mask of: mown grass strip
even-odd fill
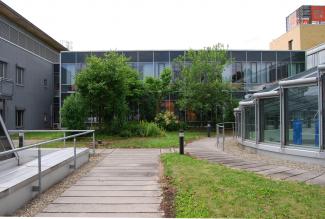
[[[187,156],[183,156],[176,154],[166,154],[161,157],[164,167],[164,172],[165,176],[171,179],[172,184],[177,192],[174,200],[176,217],[234,217],[257,218],[325,218],[325,188],[314,185],[307,185],[303,183],[271,180],[250,172],[234,170],[221,165],[208,163],[207,161],[199,160]]]

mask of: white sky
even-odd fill
[[[7,4],[41,29],[58,41],[63,40],[73,41],[73,50],[107,50],[111,49],[124,50],[185,49],[197,49],[213,45],[219,42],[228,45],[230,49],[268,49],[270,41],[285,32],[285,17],[302,5],[325,5],[324,0],[207,0],[2,0]]]

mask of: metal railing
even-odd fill
[[[235,122],[224,122],[222,123],[217,123],[216,126],[216,139],[217,137],[216,142],[217,148],[219,148],[220,140],[219,141],[220,135],[221,134],[222,134],[222,151],[224,151],[225,138],[225,134],[226,124],[231,124],[232,134],[233,138],[235,138]],[[221,128],[221,132],[220,131]]]
[[[38,148],[38,186],[33,186],[32,190],[41,193],[42,183],[42,175],[41,171],[42,167],[41,156],[41,151],[42,145],[60,141],[64,141],[64,146],[67,139],[72,139],[73,137],[73,149],[74,157],[73,155],[74,164],[69,168],[73,168],[76,169],[77,165],[76,141],[76,137],[82,136],[85,135],[92,133],[93,152],[95,152],[95,130],[8,130],[9,133],[18,133],[39,132],[63,132],[64,136],[60,138],[53,139],[41,142],[36,143],[21,147],[6,151],[2,152],[0,152],[0,156],[2,156],[14,153],[33,148]],[[79,133],[66,136],[67,131],[68,132],[79,132]],[[17,157],[18,159],[18,166],[19,164],[19,157]]]

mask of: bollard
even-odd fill
[[[24,133],[23,132],[19,132],[19,148],[23,147],[24,145]]]
[[[209,138],[211,135],[211,125],[209,122],[207,125],[207,134]]]
[[[184,131],[181,129],[179,132],[179,152],[180,154],[184,154]]]

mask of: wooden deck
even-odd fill
[[[61,196],[48,206],[37,216],[46,217],[58,216],[61,217],[162,217],[164,213],[160,210],[161,196],[162,194],[159,182],[159,156],[161,152],[159,149],[110,149],[103,151],[106,157],[94,168],[90,172],[62,194]]]

